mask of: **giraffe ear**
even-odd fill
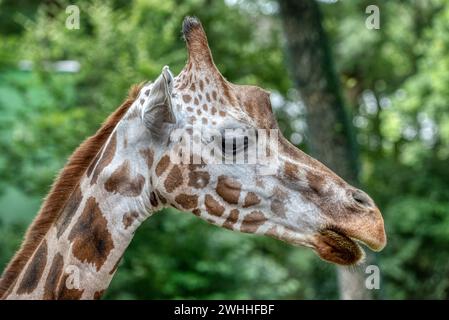
[[[171,95],[173,88],[173,77],[168,66],[165,66],[162,71],[161,75],[157,78],[152,87],[147,101],[144,105],[142,116],[144,124],[154,136],[161,136],[163,132],[163,127],[164,123],[169,123],[173,124],[177,122],[173,112]]]

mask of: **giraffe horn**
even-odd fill
[[[187,45],[189,56],[189,61],[199,66],[202,65],[207,65],[205,66],[216,68],[214,64],[211,52],[209,48],[206,34],[202,26],[200,21],[195,17],[188,16],[184,18],[182,29],[183,35]]]

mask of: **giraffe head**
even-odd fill
[[[161,202],[185,211],[189,211],[213,224],[241,232],[263,234],[294,244],[313,248],[320,257],[328,261],[344,265],[355,264],[363,258],[363,251],[357,242],[362,242],[373,250],[380,250],[387,244],[382,216],[372,199],[364,192],[354,188],[318,161],[310,157],[289,143],[278,130],[277,123],[272,111],[268,92],[258,87],[232,84],[225,80],[214,64],[205,33],[199,21],[194,18],[185,18],[183,25],[183,32],[187,45],[189,57],[188,62],[178,76],[174,77],[166,66],[155,82],[146,85],[141,89],[137,105],[139,118],[150,135],[153,144],[150,174],[156,196]]]

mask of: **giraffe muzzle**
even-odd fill
[[[353,265],[363,261],[365,254],[360,244],[363,244],[373,251],[381,251],[385,246],[387,242],[382,215],[378,209],[375,208],[367,214],[360,216],[351,217],[351,221],[346,221],[342,226],[328,226],[320,230],[313,238],[313,246],[318,255],[323,259],[330,262],[342,265]]]

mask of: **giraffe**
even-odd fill
[[[179,145],[171,137],[173,132],[181,130],[195,139],[194,132],[199,126],[204,134],[199,139],[208,141],[213,132],[234,129],[278,130],[278,126],[272,111],[268,92],[255,86],[232,84],[226,80],[215,66],[203,27],[197,18],[185,17],[182,30],[187,45],[188,62],[178,76],[174,77],[168,67],[164,67],[156,80],[133,87],[124,103],[108,118],[98,131],[79,146],[72,155],[54,183],[38,214],[26,234],[23,244],[6,268],[0,281],[0,298],[5,299],[99,299],[107,288],[129,243],[141,223],[164,207],[172,207],[189,212],[215,225],[236,231],[269,236],[297,246],[306,246],[315,251],[323,260],[340,265],[355,265],[364,259],[364,252],[359,242],[378,252],[387,244],[382,215],[372,199],[364,192],[350,185],[322,164],[299,150],[280,134],[266,144],[265,149],[272,157],[267,171],[262,170],[268,165],[259,163],[246,164],[235,161],[218,164],[210,162],[207,153],[196,162],[191,159],[199,154],[188,154],[189,161],[183,162],[173,156]],[[245,138],[241,148],[237,146],[235,138],[224,135],[214,145],[224,158],[234,157],[245,152],[260,137]]]

